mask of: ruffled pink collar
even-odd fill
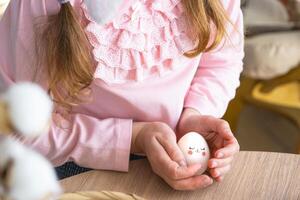
[[[179,0],[125,0],[122,8],[113,19],[104,25],[97,24],[89,14],[86,5],[82,2],[81,7],[83,10],[85,17],[89,22],[85,29],[88,38],[93,48],[93,53],[94,57],[97,62],[97,66],[94,77],[101,79],[107,83],[117,84],[131,82],[139,82],[154,77],[162,77],[170,73],[181,66],[182,59],[186,59],[184,52],[192,49],[194,45],[188,36],[186,22],[183,12],[183,8]]]

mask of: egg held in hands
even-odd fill
[[[197,175],[201,175],[202,174],[206,171],[208,163],[208,161],[210,157],[210,151],[207,143],[205,139],[198,133],[194,132],[190,132],[185,135],[178,141],[178,145],[181,150],[182,151],[185,158],[188,166],[200,163],[202,167],[198,170]]]

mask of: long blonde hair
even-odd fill
[[[77,18],[76,14],[69,2],[62,5],[58,14],[47,18],[47,22],[43,26],[39,26],[37,40],[38,66],[43,65],[47,76],[49,92],[52,94],[54,100],[60,105],[68,108],[83,102],[82,98],[92,82],[93,78],[94,65],[91,53],[91,48],[82,26]],[[226,27],[227,18],[226,13],[220,1],[221,0],[182,0],[188,21],[196,40],[196,48],[184,54],[188,57],[194,57],[203,52],[212,50],[219,44],[226,34]],[[212,33],[214,33],[213,42],[210,44]],[[212,23],[215,30],[212,30]]]
[[[223,7],[223,6],[219,0],[183,0],[184,7],[185,6],[188,23],[192,29],[191,31],[196,38],[197,43],[196,48],[184,54],[189,57],[194,57],[200,54],[200,53],[205,52],[212,50],[220,44],[226,33],[226,24],[229,20]],[[213,39],[211,43],[209,42]]]

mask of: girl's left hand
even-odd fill
[[[208,163],[208,170],[211,175],[215,180],[219,182],[223,180],[225,174],[229,172],[234,155],[238,153],[240,148],[237,140],[231,131],[229,124],[224,120],[220,119],[210,116],[206,116],[202,115],[197,111],[191,108],[186,108],[183,112],[177,127],[177,134],[178,140],[184,135],[189,132],[197,132],[203,136],[207,141],[211,151],[211,157]]]

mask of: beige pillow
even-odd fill
[[[270,79],[278,76],[283,75],[293,68],[297,67],[300,63],[300,31],[290,31],[286,32],[281,32],[265,34],[260,35],[246,39],[245,46],[244,73],[247,76],[258,79]]]
[[[243,10],[244,14],[244,19],[246,27],[257,25],[269,25],[286,24],[289,20],[289,16],[287,11],[284,5],[278,1],[274,0],[248,0],[246,6]]]
[[[8,5],[9,1],[10,0],[0,0],[0,20],[5,11]]]

